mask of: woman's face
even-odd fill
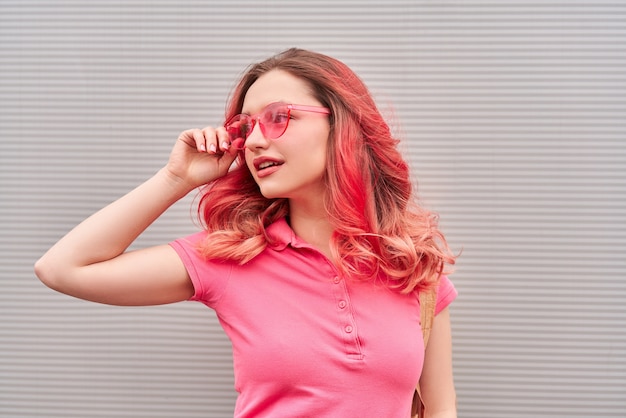
[[[287,198],[293,201],[300,200],[309,201],[323,198],[325,189],[323,179],[326,167],[326,155],[330,128],[328,114],[291,110],[291,117],[284,133],[278,139],[266,139],[257,123],[245,142],[245,157],[246,163],[263,195],[268,198]],[[300,105],[323,106],[313,96],[306,82],[282,70],[273,70],[261,76],[249,89],[243,103],[242,113],[254,115],[263,110],[267,105],[277,102]]]

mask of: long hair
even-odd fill
[[[325,197],[325,207],[334,231],[330,244],[333,260],[341,273],[361,279],[383,278],[388,286],[405,292],[435,286],[446,264],[454,264],[454,259],[443,235],[438,228],[436,216],[414,202],[408,165],[397,150],[398,140],[394,138],[366,86],[352,70],[340,61],[325,55],[301,49],[292,48],[250,67],[235,88],[226,110],[226,119],[240,112],[248,89],[262,75],[273,70],[283,70],[307,82],[315,98],[330,110],[330,131],[324,180],[328,191]],[[240,152],[234,169],[205,188],[199,203],[199,216],[208,232],[207,239],[202,248],[204,255],[212,259],[231,260],[242,264],[248,262],[272,243],[265,227],[288,214],[289,208],[287,199],[267,199],[261,193]]]

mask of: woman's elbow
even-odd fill
[[[35,274],[43,284],[52,289],[57,291],[61,291],[60,288],[61,286],[59,278],[60,275],[57,267],[44,255],[34,263],[34,270]]]

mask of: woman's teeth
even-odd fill
[[[259,170],[273,166],[278,164],[276,162],[266,161],[268,162],[264,162],[260,164],[259,165]]]

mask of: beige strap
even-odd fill
[[[420,319],[424,343],[424,348],[426,349],[430,335],[435,314],[436,302],[436,292],[432,290],[428,291],[423,291],[419,293],[420,309]],[[424,406],[422,401],[420,387],[418,382],[414,396],[411,411],[411,417],[415,418],[419,417],[423,418],[424,412]]]
[[[424,342],[424,348],[428,347],[427,346],[434,319],[436,303],[436,293],[433,289],[429,291],[420,292],[419,296],[420,304],[420,319],[422,331]]]

